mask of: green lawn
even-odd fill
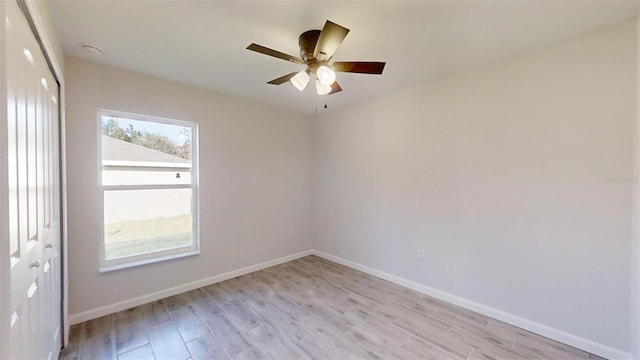
[[[129,221],[105,224],[105,255],[107,259],[140,254],[155,251],[191,245],[191,228],[192,224],[190,215],[182,215],[177,217],[165,218],[157,218],[145,220]]]

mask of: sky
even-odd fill
[[[143,132],[141,133],[147,132],[160,135],[165,136],[174,142],[177,146],[182,146],[190,135],[190,129],[183,126],[177,125],[164,124],[156,122],[136,120],[120,117],[102,116],[103,124],[113,118],[119,123],[120,127],[124,129],[128,128],[130,124],[133,125],[134,129]],[[180,133],[183,129],[187,129],[189,135],[187,136]]]

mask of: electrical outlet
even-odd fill
[[[417,260],[422,261],[426,260],[425,259],[425,253],[424,249],[419,248],[417,251]]]
[[[291,228],[288,233],[289,239],[293,239],[295,235],[295,232],[293,228]]]

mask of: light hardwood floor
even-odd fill
[[[61,359],[340,359],[584,359],[599,357],[447,303],[315,256],[304,258],[76,325],[71,328],[71,342],[61,355]]]

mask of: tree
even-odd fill
[[[131,136],[128,135],[126,131],[121,128],[118,122],[114,119],[109,119],[108,123],[103,123],[102,127],[103,129],[103,134],[104,134],[110,137],[129,142],[131,142]]]
[[[137,143],[138,139],[142,136],[142,133],[139,131],[135,130],[132,124],[129,124],[129,126],[125,131],[126,135],[130,138],[130,142],[135,143]]]
[[[131,123],[126,129],[122,128],[117,120],[111,118],[107,122],[103,122],[102,127],[102,131],[104,135],[117,139],[145,147],[165,153],[187,159],[191,160],[191,144],[190,140],[191,132],[189,128],[185,128],[179,133],[187,139],[182,146],[176,145],[172,140],[165,136],[159,134],[147,132],[137,131]]]
[[[191,149],[192,149],[190,140],[187,140],[183,145],[179,147],[179,151],[178,156],[179,156],[185,159],[191,159]]]
[[[139,145],[169,154],[179,156],[178,147],[167,137],[156,134],[145,132],[143,136],[140,140]]]
[[[182,146],[178,146],[178,156],[179,156],[186,159],[191,159],[191,148],[192,150],[191,141],[191,129],[187,128],[183,128],[180,132],[181,138],[182,136],[185,140]]]

